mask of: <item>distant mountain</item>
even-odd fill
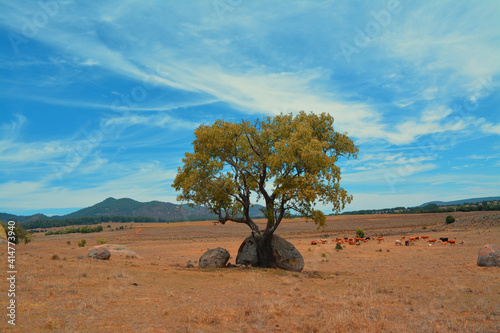
[[[103,201],[90,207],[85,208],[63,216],[61,218],[99,217],[102,216],[140,216],[149,217],[171,221],[175,221],[199,219],[203,220],[210,219],[214,219],[215,215],[210,214],[209,210],[203,207],[196,207],[192,208],[187,205],[181,205],[158,201],[142,202],[127,198],[117,199],[110,197]]]
[[[48,217],[42,214],[37,214],[30,216],[18,216],[4,213],[0,213],[0,221],[7,221],[12,220],[22,222],[20,223],[38,220],[58,220],[76,218],[110,216],[139,217],[149,217],[164,222],[191,221],[206,220],[215,220],[217,217],[204,207],[190,207],[186,204],[181,205],[165,202],[156,201],[146,202],[141,202],[128,198],[116,199],[111,197],[90,207],[84,208],[72,213],[65,215]],[[251,217],[263,217],[262,211],[258,210],[264,206],[256,205],[250,211]]]
[[[496,201],[500,200],[500,196],[496,196],[498,197],[490,197],[472,198],[453,201],[446,202],[440,201],[435,201],[427,202],[417,207],[422,207],[426,206],[430,204],[435,204],[439,206],[456,205],[460,205],[466,203],[476,203],[486,201]]]
[[[49,219],[49,217],[43,214],[37,214],[29,216],[25,216],[19,215],[21,216],[5,213],[0,213],[0,221],[8,222],[9,221],[13,221],[20,222],[20,223],[32,221],[45,219]]]

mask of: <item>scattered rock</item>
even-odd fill
[[[294,245],[277,235],[273,235],[271,242],[271,247],[276,260],[276,267],[286,270],[300,272],[304,267],[304,261],[302,256],[298,250],[296,249]],[[239,249],[235,264],[242,265],[250,265],[254,266],[258,264],[257,247],[252,236],[249,236],[244,240]]]
[[[85,256],[83,255],[79,255],[75,258],[80,259],[85,259]]]
[[[135,252],[126,246],[117,244],[103,244],[105,245],[100,245],[97,247],[101,247],[107,249],[111,254],[116,255],[123,255],[128,259],[138,259],[136,258],[142,259],[142,257],[140,256]]]
[[[487,244],[480,249],[478,253],[478,257],[477,264],[479,266],[489,267],[493,267],[495,266],[500,267],[500,251],[499,247],[495,244]]]
[[[193,267],[195,266],[190,263],[188,263],[187,266],[187,268],[195,268]]]
[[[200,257],[199,262],[199,266],[203,268],[207,267],[220,268],[225,267],[230,257],[229,252],[223,248],[219,247],[215,249],[211,249],[207,251]]]
[[[98,246],[91,249],[87,256],[94,259],[104,260],[108,260],[109,259],[111,254],[110,251],[103,247]]]
[[[140,286],[136,283],[132,283],[133,286]]]

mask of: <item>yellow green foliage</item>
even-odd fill
[[[194,153],[186,153],[173,185],[176,190],[181,191],[178,199],[198,205],[204,205],[218,215],[221,223],[228,221],[248,224],[254,232],[259,233],[257,227],[249,217],[250,197],[252,193],[266,202],[265,214],[268,220],[267,231],[274,232],[280,222],[292,210],[314,221],[320,226],[325,224],[325,216],[321,211],[313,209],[316,202],[331,205],[334,212],[342,210],[353,198],[340,186],[341,172],[336,163],[340,157],[357,157],[358,149],[345,133],[336,132],[333,127],[333,117],[324,113],[320,115],[302,112],[296,115],[286,114],[266,118],[253,124],[247,121],[234,123],[218,120],[212,125],[201,125],[195,130]]]

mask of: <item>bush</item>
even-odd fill
[[[69,241],[65,242],[68,244],[66,245],[71,245],[71,242]]]
[[[84,247],[86,243],[86,241],[87,240],[83,239],[82,240],[78,242],[78,246],[80,247]]]
[[[60,258],[57,254],[53,254],[55,255],[52,255],[51,259],[54,260],[59,260]]]
[[[343,249],[340,243],[337,243],[335,249],[336,250],[343,250]]]
[[[28,231],[21,227],[18,222],[15,222],[15,224],[8,224],[10,223],[5,224],[2,222],[0,222],[0,227],[3,227],[7,236],[8,237],[14,237],[14,239],[12,242],[12,238],[7,238],[10,241],[15,244],[20,244],[21,240],[24,244],[27,244],[33,240],[33,237],[31,231]]]
[[[450,224],[455,222],[455,218],[452,216],[450,215],[446,217],[446,224]]]
[[[362,229],[356,229],[356,236],[363,238],[365,233],[364,232]]]
[[[100,244],[106,244],[108,241],[108,239],[103,237],[100,237],[96,239],[97,243]]]

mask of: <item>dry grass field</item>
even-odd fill
[[[305,258],[306,266],[301,273],[272,269],[241,268],[200,269],[197,264],[199,257],[209,248],[224,247],[232,254],[230,261],[233,265],[239,245],[250,232],[247,226],[233,224],[217,225],[207,222],[160,224],[134,223],[131,229],[109,231],[104,223],[105,231],[100,233],[39,236],[30,244],[16,246],[18,278],[16,327],[7,324],[3,314],[0,331],[19,332],[339,332],[500,332],[500,268],[483,268],[476,265],[478,248],[489,243],[500,244],[500,212],[453,213],[457,220],[454,224],[444,225],[446,214],[344,216],[330,217],[325,231],[317,231],[314,223],[297,220],[283,222],[277,232],[296,246]],[[106,237],[111,244],[122,244],[141,255],[140,259],[114,255],[107,261],[75,258],[97,245],[97,237]],[[385,242],[370,241],[359,246],[346,245],[342,251],[336,251],[332,237],[353,236],[356,228],[362,228],[368,236],[384,236]],[[457,245],[430,245],[421,239],[413,246],[396,246],[394,241],[402,236],[428,235],[432,238],[447,237],[457,240]],[[7,281],[3,278],[0,284],[3,313],[7,303]],[[6,244],[2,244],[1,255],[3,276],[7,273]],[[310,245],[311,239],[328,238],[328,244]],[[78,247],[77,242],[84,237],[87,241],[85,248]],[[195,264],[195,268],[185,268],[188,262]],[[113,228],[122,224],[112,224]]]

